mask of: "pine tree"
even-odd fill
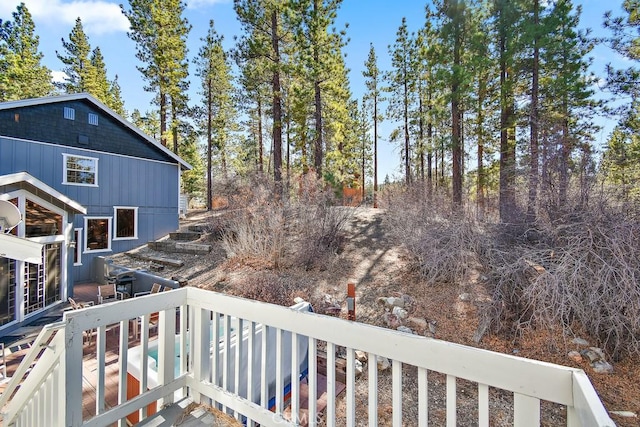
[[[136,57],[144,64],[137,67],[148,84],[144,90],[157,94],[154,100],[160,108],[160,123],[161,141],[166,147],[168,138],[168,131],[171,131],[174,152],[178,153],[178,131],[187,109],[188,69],[186,39],[191,28],[187,20],[181,17],[186,6],[182,0],[129,0],[130,10],[125,9],[121,4],[121,9],[130,22],[131,30],[128,35],[136,44]]]
[[[373,126],[373,203],[374,209],[378,207],[377,201],[378,185],[378,124],[382,118],[379,115],[379,103],[383,101],[381,89],[381,73],[377,64],[377,58],[373,44],[371,44],[367,60],[365,64],[366,69],[362,73],[365,78],[365,83],[367,90],[363,103],[363,109],[371,111],[372,122]]]
[[[281,76],[284,64],[281,53],[284,34],[283,26],[286,22],[283,18],[290,14],[291,6],[288,1],[274,0],[234,0],[234,8],[239,20],[250,38],[246,40],[246,55],[253,59],[257,58],[268,59],[271,78],[272,121],[273,161],[274,180],[279,192],[282,188],[282,120],[283,116],[282,109]]]
[[[223,177],[227,175],[227,148],[230,138],[230,134],[236,127],[235,119],[236,114],[233,102],[233,89],[231,71],[226,54],[222,46],[223,37],[216,32],[213,21],[211,19],[207,35],[200,40],[205,44],[200,48],[197,57],[194,61],[197,67],[196,74],[201,80],[202,107],[198,117],[202,128],[206,128],[207,150],[206,158],[207,192],[207,209],[212,210],[213,189],[213,181],[212,162],[214,145],[219,155]]]
[[[84,31],[81,19],[77,17],[74,27],[69,35],[69,42],[62,39],[62,43],[65,55],[56,51],[57,58],[66,66],[63,69],[66,75],[63,83],[59,83],[59,87],[66,93],[95,92],[95,74],[93,66],[90,56],[92,50],[87,36]]]
[[[35,26],[30,13],[25,4],[21,3],[12,14],[14,21],[0,22],[0,101],[7,101],[46,96],[51,94],[54,89],[51,79],[51,74],[49,69],[41,64],[43,54],[38,51],[39,43],[39,37],[35,35]]]
[[[405,174],[405,182],[408,186],[411,182],[411,151],[409,121],[409,112],[414,101],[414,96],[412,89],[415,79],[413,72],[412,63],[414,51],[413,41],[408,32],[406,18],[403,17],[401,26],[399,27],[394,45],[389,48],[393,70],[386,74],[386,79],[389,86],[388,90],[390,93],[387,113],[390,119],[400,121],[401,125],[393,131],[391,139],[403,138],[404,146],[403,155]]]

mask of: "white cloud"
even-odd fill
[[[189,9],[196,9],[214,5],[217,4],[229,3],[232,0],[186,0],[188,10]]]
[[[61,25],[72,29],[77,17],[81,18],[84,30],[89,35],[97,35],[121,32],[126,32],[129,28],[129,23],[127,19],[122,13],[118,2],[103,0],[76,0],[72,1],[56,0],[22,0],[31,14],[36,24],[43,23],[49,25]],[[11,15],[19,4],[20,0],[9,1],[3,0],[0,4],[0,16],[7,17],[4,19],[11,19]]]
[[[68,77],[66,73],[62,71],[53,71],[52,69],[51,73],[52,77],[52,81],[55,83],[60,83],[65,82]]]

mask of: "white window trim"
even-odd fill
[[[113,239],[111,239],[115,241],[124,240],[138,240],[138,207],[128,206],[114,206],[113,225]],[[117,210],[134,210],[134,236],[126,237],[117,237]]]
[[[81,186],[90,187],[98,187],[98,173],[99,159],[95,157],[84,156],[80,155],[66,153],[62,153],[63,157],[63,180],[62,184],[65,185]],[[72,182],[67,181],[67,161],[69,157],[81,158],[82,159],[87,159],[95,161],[95,172],[94,170],[95,178],[95,183],[93,184],[78,183]]]
[[[75,237],[77,231],[77,238],[75,242],[76,248],[70,248],[70,252],[71,256],[75,256],[75,249],[78,249],[77,254],[78,252],[78,259],[74,258],[73,266],[82,266],[82,255],[84,251],[83,248],[84,237],[83,232],[83,228],[74,228],[72,232],[73,232]]]
[[[112,217],[104,216],[85,216],[84,219],[83,249],[82,253],[88,253],[92,254],[106,252],[112,252],[112,247],[111,243],[113,239],[113,231],[112,224],[113,222]],[[96,249],[92,250],[88,248],[88,237],[86,234],[89,228],[88,223],[89,220],[103,220],[105,219],[108,221],[107,228],[110,234],[108,241],[108,247],[103,249]]]
[[[75,120],[75,109],[71,107],[64,107],[63,113],[63,117],[68,120]]]
[[[97,121],[99,120],[98,118],[99,116],[95,113],[90,113],[92,112],[88,113],[88,122],[89,124],[94,126],[98,126],[99,122]]]

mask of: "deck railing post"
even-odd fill
[[[61,358],[61,371],[64,378],[59,387],[62,391],[61,395],[67,398],[59,400],[64,404],[65,408],[59,413],[65,413],[65,418],[64,425],[68,427],[78,427],[82,425],[83,421],[82,402],[82,388],[83,382],[82,378],[83,362],[83,327],[78,321],[79,319],[70,318],[67,322],[66,328],[58,333],[65,333],[65,348],[64,357]]]

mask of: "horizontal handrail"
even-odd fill
[[[7,403],[9,399],[14,393],[22,381],[26,373],[30,370],[32,365],[42,349],[45,347],[53,334],[58,331],[65,328],[66,322],[57,322],[51,324],[45,325],[33,342],[31,349],[25,356],[11,378],[5,390],[0,396],[0,408],[3,408]]]
[[[99,425],[105,421],[111,422],[158,399],[162,399],[176,389],[187,385],[190,393],[210,399],[242,415],[245,408],[257,422],[269,414],[263,411],[263,404],[258,405],[226,388],[225,384],[237,382],[239,377],[227,365],[219,374],[217,365],[221,359],[230,364],[235,357],[237,367],[243,352],[253,358],[261,356],[250,352],[261,346],[258,341],[237,342],[237,353],[212,352],[197,343],[198,339],[217,348],[219,335],[208,337],[211,318],[216,332],[220,315],[256,330],[259,324],[277,331],[278,342],[282,345],[283,333],[289,334],[290,340],[309,340],[310,353],[315,351],[317,343],[327,342],[328,366],[335,364],[334,349],[338,346],[347,348],[347,387],[353,388],[354,350],[361,350],[373,357],[381,356],[393,360],[393,381],[401,386],[401,365],[406,364],[419,368],[420,375],[426,376],[427,370],[447,375],[447,396],[451,395],[455,415],[455,378],[476,382],[483,394],[481,405],[488,405],[488,386],[514,392],[521,416],[536,411],[541,399],[567,406],[567,424],[572,427],[579,425],[613,425],[586,374],[581,370],[466,346],[327,316],[293,310],[283,307],[216,293],[192,287],[186,287],[177,290],[106,304],[66,313],[63,323],[67,325],[66,350],[81,354],[66,356],[67,405],[67,416],[72,418],[65,425],[81,425],[81,384],[79,368],[73,362],[82,360],[82,331],[119,323],[125,327],[127,320],[159,312],[164,319],[157,337],[166,361],[175,337],[171,319],[177,308],[184,319],[179,336],[186,331],[186,316],[190,314],[190,339],[195,341],[189,351],[190,362],[177,381],[172,375],[173,361],[167,361],[169,368],[161,366],[158,358],[159,388],[154,388],[87,421],[87,425]],[[334,398],[329,396],[328,417],[335,417]],[[315,376],[315,356],[309,355],[311,377]],[[354,404],[354,390],[347,390],[347,406]],[[292,369],[300,362],[294,353],[291,374],[300,374]],[[276,400],[276,417],[281,417],[281,401]],[[226,350],[232,342],[227,334],[222,342]],[[402,392],[394,387],[394,407]],[[401,424],[401,415],[394,414],[394,424]],[[121,345],[126,345],[127,331],[121,337]],[[278,379],[275,389],[282,390],[282,379]],[[222,384],[215,383],[218,373],[224,380]],[[330,369],[327,381],[336,381]],[[283,356],[281,347],[276,356],[280,362]],[[487,419],[486,410],[482,409],[482,419]],[[202,380],[211,374],[213,382]],[[207,369],[208,357],[212,357],[211,366]],[[293,400],[293,410],[297,409],[298,401]],[[294,395],[299,390],[295,384],[292,388]],[[203,373],[203,369],[211,370],[210,374]],[[352,405],[348,412],[355,413]],[[267,335],[263,333],[263,346]],[[266,418],[260,423],[267,425]]]

